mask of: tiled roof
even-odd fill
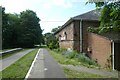
[[[106,32],[108,33],[104,33],[98,34],[105,37],[109,39],[110,40],[117,42],[120,42],[120,32]]]
[[[54,33],[55,34],[62,30],[64,28],[74,20],[84,20],[82,21],[86,20],[97,21],[99,21],[100,14],[100,10],[93,10],[88,12],[87,12],[83,14],[70,18],[59,30]]]
[[[98,21],[100,16],[100,10],[94,10],[90,11],[86,13],[73,17],[73,19],[78,20],[80,19],[85,20],[94,20]]]

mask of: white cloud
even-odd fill
[[[58,0],[60,1],[56,0],[52,0],[53,4],[53,5],[60,6],[65,8],[69,8],[72,7],[72,3],[65,0]]]
[[[10,1],[6,0],[3,0],[2,2],[2,6],[6,8],[6,12],[10,12],[14,13],[15,12],[20,12],[24,10],[29,9],[29,8],[31,4],[29,2],[29,5],[27,1],[29,0],[8,0]]]
[[[53,7],[57,7],[70,8],[72,7],[72,3],[68,1],[64,0],[44,0],[43,6],[45,9],[49,9]]]
[[[33,10],[31,9],[35,10],[38,8],[36,7],[41,7],[41,3],[42,4],[44,0],[2,0],[2,6],[6,8],[6,10],[4,11],[9,12],[15,13],[14,12],[18,13],[27,9],[29,9]]]

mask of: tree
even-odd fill
[[[50,31],[53,33],[54,33],[60,28],[62,27],[60,26],[56,27],[58,28],[54,28]]]
[[[3,13],[3,17],[4,15],[3,19],[4,23],[3,21],[2,32],[2,34],[3,48],[10,48],[17,47],[18,40],[17,39],[19,35],[18,34],[20,25],[19,27],[19,19],[20,21],[19,15],[15,14],[13,14],[7,13],[9,14]],[[5,15],[7,16],[4,16]]]
[[[55,37],[56,36],[51,33],[45,33],[44,36],[45,42],[48,47],[48,48],[53,49],[60,47],[59,46],[58,39]]]
[[[18,14],[10,14],[9,12],[8,17],[8,21],[9,31],[11,32],[11,36],[7,31],[7,33],[9,36],[9,41],[10,43],[9,44],[13,47],[19,47],[18,44],[19,40],[18,42],[19,35],[20,23],[20,18]]]
[[[28,10],[21,12],[20,16],[19,14],[17,14],[5,13],[5,8],[2,8],[2,19],[3,23],[2,30],[2,39],[3,45],[2,43],[2,48],[8,48],[23,47],[34,47],[32,46],[37,45],[43,43],[43,37],[41,28],[39,23],[40,19],[37,17],[36,13],[30,10]]]
[[[0,6],[0,50],[2,50],[2,6]]]
[[[9,35],[8,37],[7,32],[10,34],[12,33],[10,32],[9,31],[8,20],[8,16],[9,15],[5,14],[5,9],[6,8],[2,7],[2,48],[7,48],[8,47],[10,42],[9,41]]]
[[[95,3],[96,4],[96,8],[101,9],[100,25],[99,29],[99,33],[104,32],[110,32],[111,31],[116,32],[120,32],[120,1],[116,1],[115,3],[115,1],[101,2],[93,2],[95,1],[91,2],[91,3]]]
[[[19,45],[21,45],[22,47],[26,47],[24,46],[28,47],[32,47],[37,44],[41,44],[42,40],[42,31],[39,23],[40,19],[39,19],[34,11],[30,10],[26,10],[26,11],[21,12],[20,17],[20,24],[21,28],[20,33],[21,33],[19,39],[20,40]]]
[[[53,28],[51,32],[53,33],[57,31],[59,29],[57,28]]]

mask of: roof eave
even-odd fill
[[[89,21],[98,21],[99,23],[99,20],[94,20],[84,19],[80,18],[82,19],[78,18],[80,19],[75,18],[71,18],[63,25],[62,26],[62,27],[53,34],[56,35],[58,33],[68,25],[73,21],[76,20]]]
[[[73,21],[73,18],[71,18],[63,25],[62,26],[62,27],[54,33],[54,35],[61,31],[63,29],[69,24]]]

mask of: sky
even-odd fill
[[[0,0],[0,6],[1,4],[4,8],[5,6],[5,12],[8,13],[18,13],[18,14],[23,11],[28,10],[26,9],[33,10],[35,13],[36,11],[37,16],[41,19],[40,24],[41,28],[44,29],[43,34],[49,32],[51,32],[52,29],[57,27],[60,26],[61,26],[72,17],[79,15],[92,10],[95,9],[95,4],[88,4],[86,5],[87,0]]]

